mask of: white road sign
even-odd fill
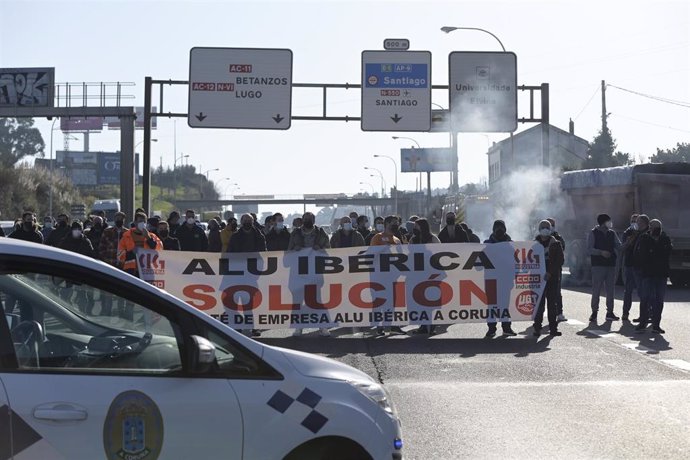
[[[455,132],[514,132],[517,128],[517,58],[513,52],[452,52],[449,57],[450,107],[452,115],[452,127]]]
[[[195,47],[190,52],[189,102],[188,107],[188,123],[190,127],[215,128],[264,129],[290,129],[291,119],[292,65],[292,51],[287,49],[213,48]]]
[[[431,127],[431,53],[427,51],[362,51],[362,100],[361,129],[365,131],[429,131]]]

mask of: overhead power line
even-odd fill
[[[606,85],[606,86],[643,97],[647,98],[661,102],[679,106],[687,108],[690,108],[690,102],[675,100],[661,97],[647,94],[632,90],[624,88],[609,84]]]
[[[598,93],[600,89],[600,85],[597,85],[594,92],[588,101],[574,118],[574,121],[578,121],[577,120],[584,111],[587,108],[594,98]]]

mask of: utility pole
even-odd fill
[[[606,87],[605,80],[602,80],[601,83],[602,106],[602,133],[603,133],[607,131],[607,120],[606,99],[606,94],[605,96]]]

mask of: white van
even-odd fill
[[[91,209],[92,214],[96,211],[104,211],[106,219],[109,225],[114,225],[114,218],[116,213],[121,211],[120,199],[108,199],[106,200],[96,200],[93,205]]]
[[[0,452],[13,459],[269,459],[307,460],[314,459],[402,459],[402,440],[399,419],[385,389],[365,373],[330,359],[262,344],[240,334],[167,293],[103,263],[46,246],[0,238],[0,291],[6,318],[0,324]]]

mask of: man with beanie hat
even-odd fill
[[[606,284],[606,304],[607,312],[606,321],[615,321],[619,319],[614,313],[614,292],[615,274],[617,253],[621,246],[621,242],[613,229],[613,225],[610,216],[604,213],[597,216],[598,226],[594,227],[588,235],[587,246],[591,258],[592,272],[592,290],[591,307],[592,313],[589,319],[590,322],[596,322],[602,285]]]
[[[483,242],[486,244],[491,244],[495,243],[508,242],[512,241],[511,237],[507,234],[505,222],[502,220],[496,220],[492,226],[493,231],[489,238]],[[496,336],[497,327],[495,318],[490,318],[487,320],[488,330],[485,337],[490,338]],[[512,322],[509,321],[501,323],[504,336],[514,336],[518,335],[512,330]]]
[[[83,230],[83,226],[81,222],[75,220],[71,225],[71,232],[60,243],[59,248],[86,256],[96,258],[96,254],[94,251],[92,243],[84,234]]]
[[[541,334],[541,330],[545,307],[547,308],[547,316],[549,324],[550,336],[559,336],[563,334],[558,331],[558,308],[559,280],[564,260],[564,255],[561,243],[553,236],[553,232],[551,224],[549,220],[542,220],[539,224],[539,233],[534,240],[538,242],[544,247],[544,253],[546,268],[545,278],[546,282],[545,290],[538,307],[534,320],[534,327],[533,335],[537,337]]]

